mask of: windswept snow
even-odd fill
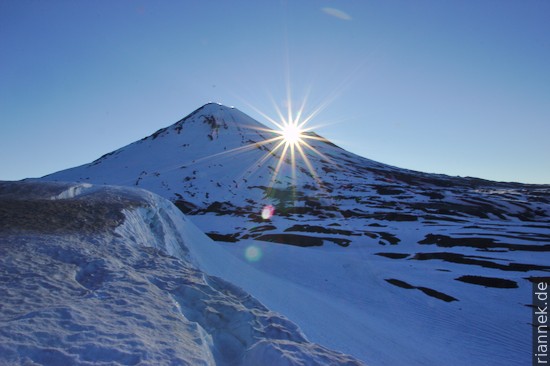
[[[495,365],[522,365],[529,360],[530,312],[528,306],[530,299],[530,287],[527,280],[517,289],[492,289],[460,283],[452,280],[461,270],[459,266],[446,266],[430,263],[424,266],[413,262],[406,266],[401,263],[373,255],[370,249],[352,247],[343,249],[313,248],[274,245],[269,243],[250,240],[230,244],[218,243],[209,247],[190,246],[203,270],[226,279],[248,291],[269,307],[283,313],[298,324],[310,340],[352,355],[372,365],[465,365],[472,364]],[[385,281],[392,278],[405,279],[415,286],[437,290],[456,297],[460,301],[446,302],[417,290],[399,288]],[[245,252],[252,245],[262,253],[260,261],[247,261]],[[446,267],[448,272],[437,271]]]
[[[77,184],[67,187],[67,189],[56,195],[50,198],[53,199],[66,199],[73,198],[77,196],[81,195],[87,190],[93,187],[92,186],[92,185],[88,183],[80,183],[82,184]]]
[[[42,179],[99,184],[112,184],[143,187],[172,201],[197,227],[218,242],[185,241],[185,252],[165,228],[162,213],[175,209],[160,206],[125,210],[126,218],[137,225],[117,224],[122,236],[137,238],[178,257],[188,257],[204,271],[241,287],[271,309],[280,312],[298,325],[310,340],[351,355],[373,365],[479,364],[488,365],[523,365],[529,362],[530,313],[532,281],[550,273],[550,185],[529,185],[424,173],[385,165],[348,152],[315,134],[308,142],[319,154],[306,148],[307,161],[297,152],[294,162],[270,141],[274,134],[239,110],[209,103],[174,124],[85,165],[54,173]],[[391,143],[392,136],[379,136]],[[186,225],[173,219],[174,226]]]
[[[207,275],[192,264],[189,243],[198,246],[212,246],[211,241],[187,220],[171,203],[146,191],[106,186],[102,187],[82,186],[66,183],[0,182],[0,189],[0,343],[0,364],[59,365],[361,365],[356,359],[309,342],[296,325],[277,313],[271,311],[241,289],[220,278]]]

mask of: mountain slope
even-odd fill
[[[0,320],[0,364],[67,365],[126,365],[143,364],[166,365],[256,365],[260,364],[287,365],[360,365],[360,361],[309,342],[295,325],[282,316],[269,310],[250,295],[220,278],[207,275],[196,268],[188,246],[212,245],[209,239],[197,229],[169,202],[147,191],[109,186],[98,187],[87,184],[27,183],[0,182],[0,290],[2,297]]]
[[[297,323],[312,340],[346,352],[373,364],[498,364],[521,365],[529,361],[531,283],[535,277],[547,276],[550,269],[550,186],[497,182],[416,172],[385,165],[350,153],[313,134],[307,141],[319,154],[306,149],[307,162],[296,152],[295,170],[289,153],[281,160],[282,152],[271,139],[275,134],[237,110],[209,103],[177,123],[88,164],[50,175],[42,179],[130,185],[149,189],[173,201],[201,229],[217,240],[232,242],[193,249],[202,257],[201,268],[241,286],[271,308],[281,312]],[[291,284],[289,293],[271,290],[267,284],[283,280]],[[406,357],[394,354],[396,347],[405,351]],[[495,324],[506,330],[495,335]],[[295,247],[274,245],[267,242],[291,244]]]
[[[153,191],[173,201],[183,210],[193,215],[211,212],[224,215],[233,214],[247,217],[249,222],[261,221],[259,214],[266,204],[274,204],[278,216],[292,219],[299,215],[340,219],[367,219],[372,223],[404,221],[448,222],[465,221],[472,219],[492,219],[529,221],[548,220],[550,213],[548,206],[550,186],[543,186],[493,182],[472,178],[459,178],[416,172],[384,165],[352,154],[315,135],[316,139],[306,141],[320,154],[305,148],[306,162],[297,151],[293,160],[288,152],[281,161],[282,148],[275,149],[277,142],[265,142],[277,135],[263,125],[235,109],[215,104],[207,104],[176,123],[132,144],[105,155],[92,163],[45,176],[46,180],[71,181],[136,186]],[[237,238],[245,236],[260,236],[246,227],[241,229],[225,224],[225,233]],[[202,229],[210,231],[216,228],[200,223]],[[290,232],[298,232],[304,228],[293,228]],[[264,227],[263,233],[273,231]],[[289,227],[281,227],[277,234]]]

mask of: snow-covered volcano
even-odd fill
[[[220,210],[245,212],[249,214],[256,213],[263,203],[280,203],[291,198],[280,196],[299,186],[299,191],[326,191],[326,187],[334,185],[333,179],[322,179],[327,184],[320,186],[318,177],[337,168],[327,155],[323,157],[310,151],[307,156],[311,163],[311,170],[300,157],[295,159],[296,165],[293,170],[290,153],[283,154],[282,149],[275,149],[278,143],[271,140],[278,134],[236,109],[212,103],[200,108],[178,122],[143,139],[106,155],[89,164],[50,175],[44,178],[51,180],[74,180],[100,183],[137,186],[159,193],[177,203],[179,207],[191,214]],[[322,139],[311,142],[313,146],[324,153],[341,155],[344,151]],[[301,201],[298,190],[294,190],[296,204]]]
[[[296,152],[294,161],[269,141],[275,134],[238,110],[215,104],[207,104],[180,121],[141,140],[108,154],[89,164],[52,174],[42,179],[133,186],[148,189],[174,202],[199,228],[218,241],[215,252],[225,254],[225,261],[204,255],[200,268],[241,286],[271,308],[281,312],[297,323],[312,340],[353,355],[372,364],[449,364],[520,365],[529,362],[531,282],[533,278],[547,275],[550,270],[550,186],[506,183],[417,172],[385,165],[350,153],[319,137],[308,140],[314,150],[305,149],[306,160]],[[260,215],[267,205],[274,206],[274,215]]]
[[[89,164],[51,174],[43,178],[47,180],[83,182],[135,186],[149,190],[169,199],[190,215],[204,215],[210,213],[227,217],[221,228],[214,219],[197,220],[198,225],[207,232],[219,232],[229,240],[259,236],[258,232],[278,234],[273,240],[292,242],[291,235],[284,236],[281,232],[316,231],[301,227],[288,228],[290,222],[323,219],[331,219],[334,226],[346,226],[340,232],[347,236],[348,231],[363,235],[362,227],[365,222],[382,225],[391,222],[458,222],[473,219],[536,221],[549,219],[548,194],[550,186],[542,186],[492,182],[474,178],[460,178],[417,172],[385,165],[350,153],[311,132],[317,138],[306,140],[313,149],[304,148],[305,160],[299,152],[283,154],[276,141],[269,142],[276,134],[265,126],[236,109],[210,102],[171,126],[164,128],[141,140],[105,155]],[[274,205],[277,219],[271,220],[270,225],[258,228],[261,210],[268,204]],[[329,237],[338,238],[337,229],[325,233]],[[227,216],[239,216],[236,224]],[[361,225],[350,224],[360,218]],[[387,236],[378,239],[391,243]],[[336,241],[345,245],[348,241]]]

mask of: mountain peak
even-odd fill
[[[208,102],[191,113],[173,125],[177,128],[181,128],[181,124],[197,118],[201,119],[205,123],[210,124],[213,128],[223,126],[226,130],[228,127],[228,123],[237,127],[238,128],[250,128],[262,130],[266,130],[267,127],[236,108],[232,106],[226,106],[220,103],[212,102]]]
[[[194,111],[192,114],[200,111],[204,113],[205,112],[221,112],[219,111],[230,112],[236,110],[234,107],[226,106],[220,103],[216,102],[208,102]]]

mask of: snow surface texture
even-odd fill
[[[202,230],[219,242],[209,246],[196,246],[191,250],[202,269],[240,286],[273,310],[280,312],[299,325],[310,340],[354,356],[372,365],[473,365],[523,365],[530,362],[531,278],[550,274],[550,186],[506,183],[417,172],[385,165],[350,153],[321,138],[307,141],[323,155],[307,151],[310,166],[296,153],[295,172],[288,155],[281,161],[281,150],[275,151],[276,143],[265,143],[276,134],[238,110],[215,104],[207,104],[176,123],[145,138],[106,155],[89,164],[52,174],[43,179],[78,181],[84,183],[129,185],[146,188],[174,202]],[[262,218],[261,213],[268,204],[274,207],[274,217]],[[392,136],[380,136],[390,143]]]
[[[169,202],[151,193],[136,189],[61,183],[0,182],[0,364],[5,365],[344,365],[361,365],[359,361],[307,341],[297,326],[278,314],[269,310],[246,292],[222,279],[204,274],[193,265],[188,244],[198,247],[214,245],[209,238],[184,218],[180,211]]]

